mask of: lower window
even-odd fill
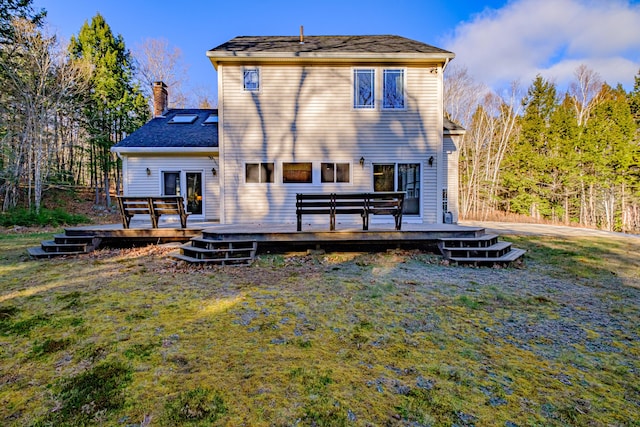
[[[283,183],[312,183],[312,163],[308,162],[302,163],[283,163]]]
[[[247,163],[245,166],[245,183],[274,183],[274,163]]]
[[[406,192],[403,208],[403,213],[409,215],[420,215],[420,196],[421,192],[420,188],[421,176],[419,163],[399,163],[397,164],[373,164],[373,171],[374,191],[378,192],[391,191],[402,191]]]
[[[350,163],[321,163],[321,183],[346,183],[350,182]]]

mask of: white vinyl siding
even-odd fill
[[[225,65],[219,69],[220,86],[221,155],[224,165],[222,181],[224,185],[224,223],[258,222],[295,223],[295,193],[346,191],[372,191],[372,164],[388,162],[422,163],[422,221],[435,223],[441,188],[437,183],[437,168],[426,163],[430,155],[437,159],[442,151],[441,73],[431,73],[434,63],[422,67],[404,66],[406,105],[404,110],[359,110],[353,108],[353,67],[346,65],[314,66],[292,65],[261,65],[260,70],[260,93],[243,91],[242,66]],[[244,184],[245,164],[256,159],[276,159],[276,182],[268,187]],[[282,164],[286,162],[314,162],[313,184],[282,184]],[[351,164],[351,183],[320,183],[320,164],[328,162]],[[384,68],[400,69],[384,65],[372,67],[380,77]]]
[[[177,171],[202,172],[204,188],[203,200],[205,207],[203,219],[210,220],[217,220],[221,217],[219,212],[220,196],[218,175],[213,176],[212,168],[217,168],[215,162],[206,156],[177,156],[173,154],[164,156],[138,155],[125,155],[123,161],[123,180],[124,194],[131,196],[157,196],[162,195],[162,172],[171,171]],[[150,175],[147,174],[147,168],[151,171]]]

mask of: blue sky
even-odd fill
[[[611,86],[621,82],[628,91],[633,87],[634,76],[640,71],[640,0],[494,0],[476,1],[418,0],[370,1],[334,0],[309,1],[247,0],[242,1],[193,0],[187,1],[143,0],[34,0],[35,7],[47,9],[49,26],[65,40],[78,33],[82,24],[100,12],[115,33],[122,35],[129,49],[133,49],[147,38],[165,38],[171,47],[182,49],[184,63],[190,65],[185,87],[209,91],[215,98],[216,74],[206,56],[206,51],[238,35],[297,35],[302,24],[306,35],[397,34],[453,51],[457,55],[454,64],[465,67],[475,79],[497,90],[504,88],[516,79],[527,88],[538,73],[564,87],[570,82],[577,67],[582,63],[599,73]]]

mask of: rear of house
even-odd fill
[[[123,194],[133,196],[182,195],[191,220],[218,220],[223,224],[261,223],[268,224],[296,223],[296,193],[309,193],[406,191],[403,222],[432,223],[457,222],[458,141],[465,131],[443,117],[443,73],[453,53],[416,41],[397,36],[301,36],[297,37],[237,37],[207,52],[218,76],[218,109],[168,109],[167,87],[160,81],[154,85],[155,112],[152,120],[112,148],[123,162]],[[358,223],[361,219],[355,215],[338,218],[341,223]],[[327,224],[328,218],[307,216],[305,222]],[[374,216],[372,222],[394,222],[392,217]]]
[[[449,142],[445,148],[443,130],[443,70],[454,54],[423,43],[396,36],[303,36],[299,37],[237,37],[209,51],[207,55],[218,72],[219,103],[220,193],[220,219],[222,223],[295,223],[295,193],[405,191],[404,222],[437,223],[455,220],[456,215],[457,171],[450,168],[458,163],[455,138],[460,134],[454,129],[446,134]],[[311,217],[309,222],[326,223],[328,218]],[[392,218],[376,217],[374,221],[392,222]],[[340,222],[359,221],[355,218],[340,218]]]

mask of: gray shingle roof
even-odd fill
[[[310,61],[331,59],[342,61],[384,61],[388,62],[419,61],[430,61],[445,62],[455,57],[454,53],[415,40],[393,35],[370,35],[366,36],[304,36],[304,43],[300,43],[300,38],[291,36],[243,36],[237,37],[208,51],[207,55],[216,68],[221,61],[251,61],[275,59],[300,61],[305,59]]]
[[[306,52],[314,52],[369,53],[426,53],[431,54],[436,53],[451,54],[451,52],[414,40],[394,35],[356,35],[352,36],[305,36],[303,45],[299,37],[285,36],[239,36],[212,49],[211,52],[295,52],[299,53]]]
[[[155,117],[113,147],[117,149],[136,148],[214,148],[218,147],[218,123],[208,124],[202,124],[211,114],[218,115],[218,109],[171,109],[163,117]],[[169,123],[177,115],[196,115],[197,119],[192,123]]]
[[[447,132],[451,134],[455,134],[466,133],[466,130],[460,125],[445,116],[443,122],[443,127],[445,132]]]

